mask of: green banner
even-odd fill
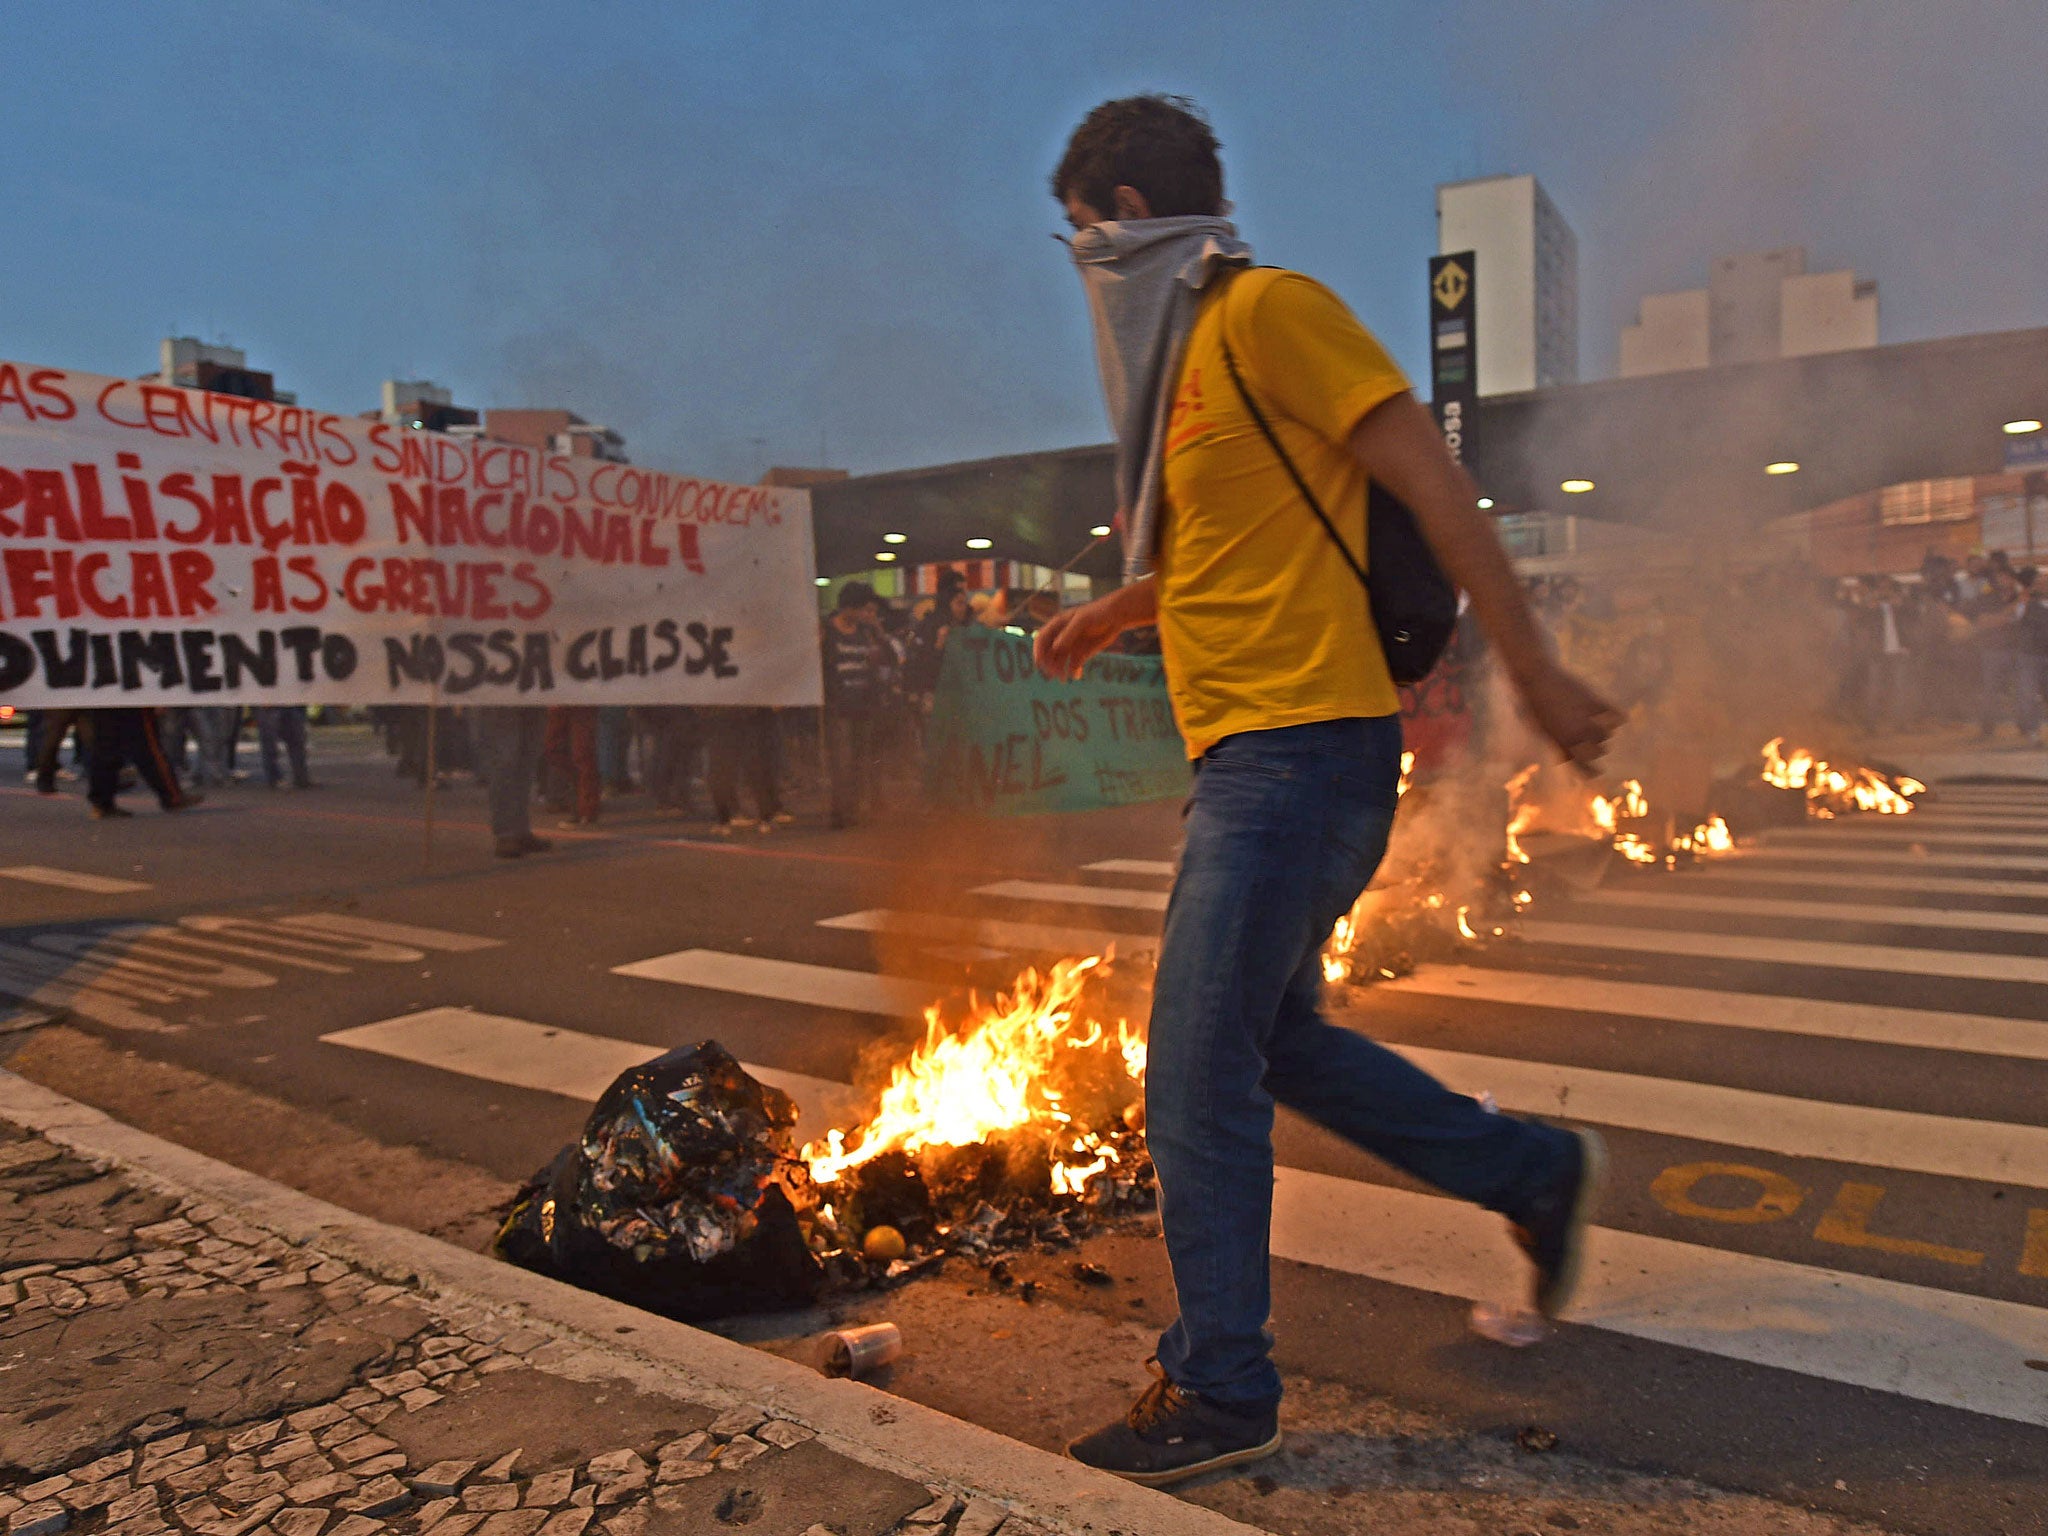
[[[1162,661],[1156,656],[1102,655],[1090,661],[1082,679],[1068,684],[1046,678],[1034,667],[1029,637],[980,627],[961,627],[949,634],[927,735],[925,781],[927,799],[936,806],[998,814],[1024,814],[1092,809],[1182,796],[1190,785],[1190,766],[1168,702]]]

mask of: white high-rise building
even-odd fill
[[[1474,251],[1476,271],[1477,390],[1480,396],[1513,393],[1578,381],[1577,247],[1575,235],[1533,175],[1499,176],[1440,185],[1436,190],[1439,254]]]

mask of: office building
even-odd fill
[[[1473,251],[1476,271],[1477,390],[1481,396],[1521,392],[1578,381],[1577,241],[1574,234],[1533,174],[1491,177],[1441,185],[1436,189],[1439,254]]]
[[[502,408],[485,411],[484,434],[493,439],[574,457],[594,458],[623,463],[627,461],[623,437],[611,428],[590,422],[563,408]]]
[[[164,384],[286,404],[296,404],[296,395],[275,390],[272,373],[248,368],[245,353],[239,348],[203,343],[192,337],[165,337],[160,344],[160,365],[156,377]]]
[[[426,380],[385,380],[381,387],[381,407],[376,413],[365,413],[367,417],[410,429],[446,432],[458,435],[475,435],[481,432],[479,412],[454,404],[451,390]]]
[[[1648,295],[1643,299],[1637,324],[1622,329],[1618,372],[1624,377],[1636,377],[1702,367],[1756,362],[1873,347],[1878,344],[1878,302],[1876,281],[1857,278],[1852,270],[1808,272],[1805,247],[1790,247],[1718,257],[1710,264],[1707,288]]]

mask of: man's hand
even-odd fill
[[[1552,662],[1517,681],[1522,701],[1534,725],[1558,747],[1566,760],[1587,776],[1593,775],[1614,731],[1625,722],[1625,716],[1573,674]]]
[[[1109,646],[1126,629],[1153,622],[1157,616],[1154,582],[1150,577],[1083,605],[1059,612],[1035,633],[1033,658],[1040,670],[1048,676],[1067,682],[1079,678],[1088,660]]]

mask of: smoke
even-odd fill
[[[1612,2],[1561,9],[1474,3],[1460,11],[1460,44],[1474,55],[1470,109],[1491,123],[1492,169],[1535,171],[1580,235],[1584,355],[1595,372],[1611,371],[1621,329],[1644,293],[1702,286],[1713,256],[1797,244],[1809,248],[1812,270],[1846,267],[1879,280],[1884,340],[1893,341],[2038,325],[2048,277],[2048,204],[2029,193],[2048,150],[2048,115],[2038,110],[2048,51],[2038,7],[2023,0],[1802,0],[1796,4],[1667,1],[1654,7]]]

